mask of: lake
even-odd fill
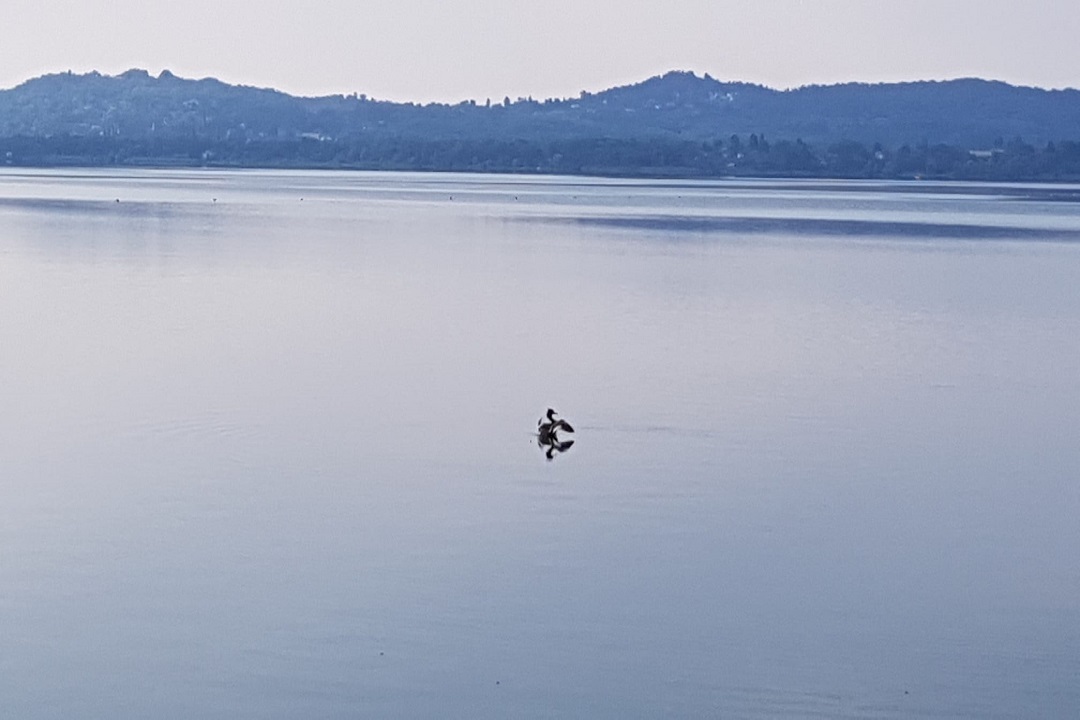
[[[85,718],[1063,718],[1080,714],[1080,186],[780,181],[637,181],[548,177],[257,171],[28,171],[6,168],[0,174],[0,689],[5,715],[23,720]],[[537,444],[537,420],[550,406],[574,425],[574,446],[553,452]]]

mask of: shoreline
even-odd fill
[[[873,175],[813,173],[779,173],[755,172],[714,174],[683,167],[665,168],[661,167],[621,168],[593,167],[571,170],[539,169],[504,167],[495,168],[414,166],[358,163],[269,162],[255,163],[206,162],[179,158],[156,158],[148,161],[100,162],[70,158],[57,158],[34,163],[16,162],[0,163],[0,168],[15,170],[107,169],[128,170],[285,170],[443,174],[460,174],[481,176],[510,175],[542,177],[571,177],[605,179],[726,181],[825,181],[897,183],[952,183],[976,185],[1036,184],[1041,185],[1066,184],[1080,184],[1080,174],[1059,176],[1021,175],[1002,177],[974,177],[949,174],[917,174]]]

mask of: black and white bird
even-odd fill
[[[574,444],[574,440],[561,440],[557,432],[562,431],[573,434],[574,429],[566,420],[555,418],[556,412],[549,407],[545,415],[538,420],[537,444],[543,448],[547,448],[546,455],[548,460],[553,459],[555,453],[562,453],[569,449]]]
[[[554,436],[557,431],[562,430],[566,432],[573,433],[574,429],[568,422],[563,419],[555,419],[556,411],[549,407],[546,413],[547,422],[544,422],[545,418],[542,416],[538,422],[538,428],[540,433]]]

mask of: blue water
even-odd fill
[[[15,718],[507,718],[805,717],[952,718],[1075,717],[1080,704],[1080,187],[810,182],[658,182],[488,176],[295,172],[35,171],[0,171],[0,713]],[[536,420],[550,405],[574,424],[575,445],[549,461],[535,440]]]

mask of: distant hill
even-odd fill
[[[368,134],[437,138],[543,139],[581,137],[644,138],[669,135],[702,141],[749,133],[821,144],[846,140],[895,146],[924,142],[954,144],[971,148],[990,147],[995,140],[1019,137],[1036,145],[1080,136],[1080,90],[1050,91],[976,79],[930,82],[812,86],[786,91],[676,72],[572,99],[546,100],[519,99],[509,102],[417,105],[376,101],[360,96],[296,97],[272,90],[230,85],[214,79],[189,80],[164,71],[156,78],[141,70],[130,70],[118,76],[62,74],[45,75],[0,93],[0,137],[70,134],[79,136],[240,138],[339,137]]]
[[[885,154],[920,151],[925,172],[947,174],[971,150],[1001,153],[1009,146],[1042,150],[1047,144],[1080,140],[1080,90],[1050,91],[976,79],[930,82],[812,86],[783,91],[676,71],[638,83],[565,99],[506,98],[500,101],[425,105],[379,101],[360,95],[297,98],[274,90],[230,85],[214,79],[186,80],[166,71],[155,77],[140,69],[113,76],[65,73],[42,76],[0,93],[0,157],[10,164],[111,164],[152,163],[175,156],[201,162],[435,169],[646,172],[667,167],[673,174],[720,174],[755,166],[766,174],[817,174],[831,162],[827,154],[843,158],[843,174],[880,174]],[[748,164],[740,145],[751,141],[755,151],[770,152],[778,141],[784,143],[783,156]],[[930,162],[933,146],[948,146],[962,153],[949,159],[939,149],[937,161]],[[918,159],[908,162],[918,175]]]

